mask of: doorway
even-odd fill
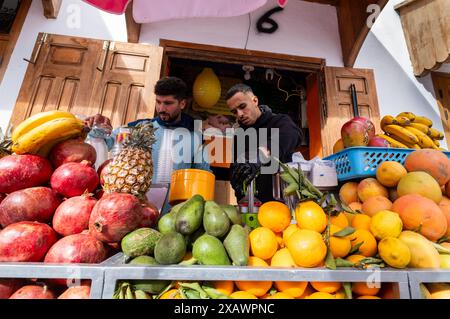
[[[450,73],[445,73],[433,72],[432,76],[435,92],[436,99],[438,103],[439,109],[447,143],[449,146],[450,136]]]

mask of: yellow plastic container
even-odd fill
[[[197,169],[181,169],[173,172],[171,178],[171,182],[169,194],[169,203],[173,205],[186,200],[197,194],[202,196],[206,200],[214,200],[215,175],[208,171]]]

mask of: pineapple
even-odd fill
[[[104,189],[106,193],[116,192],[123,193],[129,193],[134,195],[144,201],[145,195],[151,184],[153,171],[152,154],[152,145],[155,141],[154,136],[154,128],[152,122],[137,125],[124,143],[124,147],[120,152],[106,168],[104,179]]]

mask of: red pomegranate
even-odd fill
[[[97,201],[92,195],[88,194],[73,197],[66,200],[57,208],[53,218],[52,225],[55,231],[63,236],[66,236],[80,233],[84,230],[88,229],[90,214]]]
[[[0,205],[1,203],[2,202],[5,197],[6,199],[6,195],[1,193],[0,194]]]
[[[18,290],[12,295],[11,295],[9,299],[55,299],[55,294],[47,287],[49,286],[32,285],[28,285],[23,287]]]
[[[374,137],[376,132],[375,131],[375,127],[372,121],[371,122],[368,118],[359,116],[360,117],[355,117],[352,119],[353,121],[361,123],[364,127],[366,127],[370,138]]]
[[[61,239],[52,246],[46,255],[44,261],[46,263],[99,263],[106,259],[107,255],[106,249],[103,243],[92,236],[88,234],[73,234],[75,235],[70,235]]]
[[[341,135],[345,148],[349,147],[360,146],[367,146],[371,138],[373,138],[375,134],[374,124],[369,120],[365,118],[361,117],[356,117],[347,122],[342,126],[341,131]]]
[[[51,177],[50,184],[51,182],[51,187],[59,193],[68,198],[72,197],[79,196],[86,192],[90,193],[94,191],[99,183],[99,179],[96,171],[92,168],[88,162],[84,161],[80,163],[67,163],[62,165],[55,170]]]
[[[159,217],[159,212],[157,208],[154,204],[150,202],[146,202],[146,203],[142,205],[143,211],[143,217],[141,222],[139,226],[139,228],[146,227],[152,227],[156,224]]]
[[[95,193],[95,198],[98,200],[100,200],[103,196],[105,193],[103,189],[98,189]]]
[[[76,286],[70,287],[59,296],[58,299],[89,299],[90,297],[90,286],[88,285],[78,285],[80,286]]]
[[[48,225],[36,222],[19,222],[8,226],[1,231],[0,232],[0,262],[39,262],[43,260],[47,252],[50,248],[57,240],[57,236],[54,230]]]
[[[50,162],[45,158],[35,155],[10,155],[0,159],[0,193],[6,193],[8,194],[23,189],[42,185],[48,182],[53,172]]]
[[[390,147],[390,145],[388,141],[380,137],[376,137],[371,138],[369,142],[368,146],[373,147]]]
[[[51,151],[49,158],[52,164],[55,169],[63,164],[71,162],[80,162],[85,161],[89,162],[91,166],[96,163],[96,151],[94,147],[80,139],[72,139],[60,143],[55,146]]]
[[[130,194],[120,193],[112,193],[106,194],[96,204],[91,214],[89,222],[89,230],[92,235],[101,241],[110,243],[119,242],[125,235],[139,227],[143,217],[142,208],[138,199],[134,196]]]
[[[8,225],[22,221],[36,221],[46,223],[50,221],[55,211],[61,202],[61,200],[55,191],[46,187],[35,187],[17,191],[10,194],[0,203],[0,224],[4,227]]]
[[[0,278],[0,299],[8,299],[14,292],[20,288],[23,284],[22,280],[16,279],[6,279]]]

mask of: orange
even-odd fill
[[[377,252],[377,243],[375,238],[368,230],[362,229],[357,229],[354,233],[348,236],[349,237],[351,242],[352,248],[357,244],[363,242],[363,243],[359,248],[359,253],[367,257],[370,257],[374,256]]]
[[[357,299],[381,299],[380,297],[374,296],[359,296],[361,297],[357,297]]]
[[[245,291],[258,297],[262,296],[267,293],[272,286],[272,281],[236,281],[235,283],[239,290]],[[268,264],[263,260],[261,258],[250,256],[248,262],[248,266],[259,267],[268,267]]]
[[[356,212],[358,211],[362,212],[362,204],[358,202],[353,202],[348,205],[352,210]],[[350,226],[355,214],[344,212],[348,220]]]
[[[378,167],[376,171],[376,177],[379,182],[384,186],[389,187],[396,187],[398,184],[401,178],[407,174],[407,171],[403,165],[397,162],[393,161],[388,161],[381,163]]]
[[[312,287],[319,292],[322,292],[332,294],[337,292],[341,287],[342,286],[340,282],[311,282]]]
[[[270,259],[275,253],[278,249],[278,242],[276,236],[273,231],[268,228],[264,227],[258,227],[250,232],[249,236],[250,248],[251,252],[253,256],[258,257],[265,260]]]
[[[336,298],[332,295],[328,293],[322,292],[316,292],[304,298],[307,299],[334,299]]]
[[[313,201],[309,201],[298,204],[295,210],[295,217],[299,228],[304,229],[315,231],[321,234],[325,229],[327,225],[327,217],[322,207]]]
[[[294,299],[294,297],[286,293],[282,292],[278,292],[273,295],[267,297],[266,299]]]
[[[339,196],[342,202],[343,202],[348,205],[349,204],[353,202],[358,202],[359,200],[357,190],[358,184],[354,182],[348,182],[343,185],[342,186],[339,191]]]
[[[297,266],[304,267],[315,267],[319,265],[324,260],[327,251],[327,247],[322,238],[321,234],[317,232],[310,230],[305,229],[301,229],[294,232],[288,239],[287,243],[287,247],[293,258]]]
[[[290,224],[283,232],[283,242],[285,247],[287,243],[287,240],[291,234],[292,235],[296,230],[300,230],[299,229],[297,225],[298,224]]]
[[[273,267],[296,267],[295,261],[293,259],[288,249],[286,248],[282,248],[275,253],[270,262],[270,266]]]
[[[283,233],[281,232],[277,232],[279,233],[275,233],[276,239],[278,244],[278,248],[284,248],[285,244],[284,246],[283,237]]]
[[[330,247],[332,254],[335,258],[339,258],[338,257],[342,258],[348,255],[351,249],[351,243],[349,238],[345,237],[337,237],[331,236],[335,233],[341,230],[338,226],[331,224],[330,229]]]
[[[340,290],[335,293],[335,299],[347,299],[346,296],[345,292],[343,288],[340,289]]]
[[[366,257],[362,255],[356,254],[355,254],[348,256],[346,259],[346,260],[355,264],[357,264]]]
[[[291,219],[291,212],[288,206],[283,203],[275,201],[271,201],[263,204],[258,211],[257,217],[259,222],[261,226],[266,227],[270,229],[274,232],[281,232],[290,225]]]
[[[308,283],[309,282],[301,282],[281,281],[277,281],[276,283],[275,281],[275,286],[278,291],[281,292],[285,293],[295,298],[297,298],[303,295],[307,287]]]
[[[234,282],[232,281],[214,281],[213,284],[214,289],[215,289],[223,294],[227,295],[228,297],[234,290]]]
[[[234,291],[230,296],[230,298],[235,299],[259,299],[256,296],[246,291]]]
[[[363,229],[370,230],[370,227],[371,217],[367,215],[363,214],[357,214],[359,215],[355,215],[353,219],[351,224],[353,228],[359,229]]]
[[[335,216],[332,216],[331,219],[331,224],[335,225],[339,227],[344,228],[348,227],[349,225],[348,219],[346,218],[345,213],[342,212]]]
[[[311,294],[315,292],[315,291],[311,286],[310,284],[307,284],[305,289],[303,293],[300,297],[296,297],[296,299],[307,299],[305,298],[311,295]]]
[[[367,296],[375,296],[380,290],[380,288],[374,287],[371,286],[376,286],[371,283],[369,284],[370,286],[370,288],[366,282],[355,282],[353,283],[352,284],[352,291],[357,294],[362,296],[366,295]]]
[[[160,299],[182,299],[182,298],[180,294],[178,289],[171,289],[169,290],[160,296]]]

